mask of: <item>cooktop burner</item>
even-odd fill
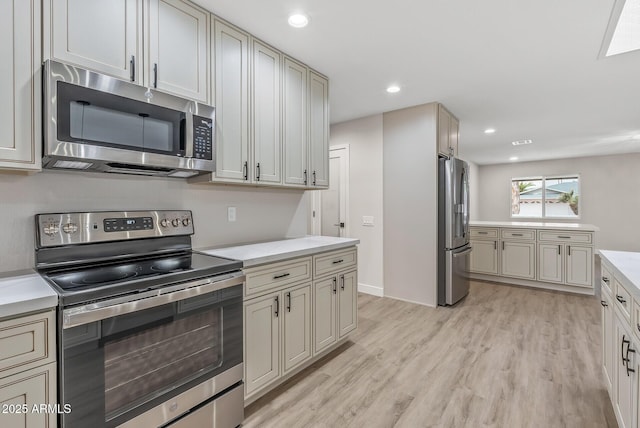
[[[186,253],[136,259],[130,259],[116,263],[102,264],[48,271],[43,275],[57,290],[67,304],[74,302],[82,302],[134,291],[142,291],[151,288],[156,288],[182,281],[200,278],[239,270],[242,266],[241,262],[190,251]]]

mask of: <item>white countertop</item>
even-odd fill
[[[3,274],[4,276],[0,278],[0,318],[19,315],[30,312],[48,309],[57,306],[58,302],[58,295],[38,274],[32,271],[22,271],[20,272]]]
[[[361,241],[357,239],[320,236],[308,236],[301,238],[297,238],[253,244],[220,248],[198,249],[198,251],[211,255],[243,261],[244,267],[249,267],[266,263],[275,262],[291,258],[315,254],[315,253],[345,248],[356,245]]]
[[[591,232],[599,231],[599,227],[589,224],[571,223],[537,222],[506,221],[470,221],[470,226],[489,227],[500,227],[521,228],[544,229],[565,230],[588,231],[593,231]]]
[[[633,292],[636,298],[640,298],[640,253],[634,252],[600,250],[599,253],[601,258],[605,259],[617,271],[613,274],[617,276],[621,275],[626,278],[627,282],[633,285],[633,289],[628,291]]]

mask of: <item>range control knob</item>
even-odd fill
[[[184,218],[182,221],[183,226],[187,227],[189,226],[191,222],[189,218]]]
[[[160,220],[160,226],[164,228],[168,227],[169,223],[167,219],[165,218],[164,218]]]
[[[78,228],[77,224],[73,223],[65,223],[62,228],[65,233],[70,234],[77,232]]]
[[[59,233],[59,225],[54,223],[48,223],[50,224],[45,224],[43,230],[46,235],[51,236],[52,236]]]
[[[171,221],[172,226],[174,227],[178,227],[180,224],[180,220],[176,218]]]

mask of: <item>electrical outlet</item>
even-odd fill
[[[228,222],[235,222],[236,220],[236,216],[237,212],[236,211],[236,207],[228,207]]]
[[[372,216],[362,216],[362,225],[365,226],[370,226],[370,227],[374,226],[374,217]]]

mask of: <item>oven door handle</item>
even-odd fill
[[[63,329],[69,328],[125,314],[171,303],[202,295],[237,285],[242,285],[246,277],[242,273],[238,272],[217,277],[207,278],[165,287],[140,293],[133,296],[126,296],[63,310]],[[130,300],[135,297],[135,301]]]

